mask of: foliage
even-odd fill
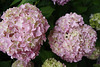
[[[46,18],[48,21],[50,25],[49,31],[47,33],[47,37],[48,35],[50,30],[54,28],[55,23],[58,18],[66,14],[66,13],[75,12],[78,14],[81,14],[83,16],[85,23],[89,25],[89,18],[90,20],[89,16],[92,14],[96,13],[100,13],[100,0],[72,0],[68,2],[68,3],[63,6],[60,6],[56,4],[55,6],[52,1],[53,0],[0,0],[0,14],[1,16],[3,12],[7,9],[11,7],[18,6],[22,5],[20,4],[29,3],[35,5],[41,10],[43,14]],[[48,41],[46,41],[41,48],[39,56],[37,56],[33,61],[32,59],[33,63],[34,61],[35,67],[41,67],[41,66],[46,59],[49,58],[54,58],[65,64],[66,64],[67,67],[93,67],[93,64],[97,63],[96,62],[96,60],[90,60],[85,57],[82,57],[84,58],[80,61],[76,63],[69,63],[63,60],[52,52],[48,43]],[[11,67],[11,65],[15,60],[10,59],[10,57],[5,54],[1,52],[0,53],[0,67]],[[100,47],[100,31],[97,31],[98,37],[96,44],[96,46]]]

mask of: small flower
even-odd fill
[[[27,3],[25,4],[24,4],[19,7],[15,7],[7,9],[7,11],[3,13],[2,17],[1,18],[3,19],[1,23],[0,24],[0,50],[6,53],[10,56],[11,56],[12,60],[13,58],[17,58],[19,60],[25,61],[26,63],[30,61],[30,60],[35,58],[39,53],[40,48],[43,43],[43,41],[47,41],[46,40],[45,34],[49,27],[49,25],[47,21],[44,16],[43,16],[41,12],[37,7],[32,5],[28,3]]]
[[[53,4],[57,3],[58,5],[62,5],[62,6],[71,0],[51,0],[55,3]]]
[[[90,17],[90,21],[89,19],[90,24],[92,27],[98,29],[96,30],[100,30],[100,13],[94,13],[96,14],[92,14]]]
[[[58,61],[53,58],[51,58],[47,59],[43,64],[42,67],[67,67],[59,61]]]

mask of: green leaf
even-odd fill
[[[38,56],[33,60],[35,64],[35,67],[41,67],[41,66],[44,62],[46,59],[50,58],[54,58],[55,56],[55,54],[51,51],[49,51],[42,49],[41,48],[40,52],[39,56]]]
[[[11,67],[11,61],[0,61],[0,67]]]
[[[94,64],[93,67],[100,67],[100,64]]]
[[[100,47],[100,39],[98,39],[97,38],[96,47]]]
[[[86,25],[87,23],[89,26],[89,20],[88,22],[89,18],[86,14],[82,14],[83,19]]]
[[[66,64],[66,66],[71,67],[77,67],[77,63],[68,63],[70,64]]]
[[[38,7],[42,7],[40,6],[44,7],[42,6],[48,6],[53,4],[52,1],[48,0],[40,0],[38,4]]]
[[[100,6],[93,6],[95,5],[92,6],[88,9],[87,14],[91,14],[90,15],[95,13],[99,13],[100,11]]]
[[[87,11],[88,7],[89,6],[85,6],[84,3],[83,5],[81,1],[79,2],[78,3],[77,1],[73,3],[74,10],[78,13],[82,13]]]
[[[33,4],[33,2],[39,1],[37,0],[22,0],[20,4],[18,6],[22,5],[23,4],[28,3]]]
[[[22,0],[14,0],[11,4],[10,6],[14,5]]]
[[[79,6],[75,8],[77,9],[79,13],[82,13],[87,11],[87,7],[82,6]]]
[[[97,36],[96,47],[100,47],[100,32],[98,30],[97,32]]]
[[[42,60],[43,63],[47,58],[50,58],[54,56],[54,55],[55,54],[50,51],[42,50],[39,56]]]
[[[50,29],[53,29],[54,27],[55,22],[54,24],[55,21],[53,20],[56,19],[52,16],[54,15],[51,15],[48,20],[48,22],[50,26],[49,30]]]
[[[93,0],[93,4],[99,6],[100,6],[100,0]]]
[[[47,18],[51,16],[51,15],[55,9],[50,6],[44,6],[46,7],[41,7],[40,9],[45,17]]]
[[[90,0],[81,0],[83,5],[84,5],[88,7],[89,5],[92,1]]]

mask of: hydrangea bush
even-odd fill
[[[71,67],[98,67],[100,62],[100,60],[99,51],[95,51],[100,49],[96,49],[97,47],[100,48],[100,34],[99,25],[100,5],[100,0],[1,0],[0,3],[0,67],[13,67],[17,66],[21,67],[30,67],[28,66],[41,67],[47,65],[53,65]],[[52,61],[52,64],[49,58],[56,58],[54,59],[50,59],[55,61]],[[31,65],[30,62],[33,62],[34,64],[35,65]],[[46,61],[50,61],[50,64],[49,62],[47,63]],[[47,31],[48,27],[50,29]],[[49,23],[50,25],[50,26],[48,25]],[[93,27],[94,29],[94,30],[92,29]],[[48,38],[48,40],[45,39]],[[97,42],[96,40],[97,38]],[[27,66],[26,64],[27,62]]]
[[[95,48],[95,44],[97,37],[96,37],[97,35],[95,31],[93,30],[91,26],[84,24],[83,18],[79,15],[78,15],[75,13],[71,13],[69,14],[65,14],[67,15],[63,16],[57,20],[55,27],[50,33],[49,38],[48,36],[50,46],[53,52],[55,53],[63,59],[67,61],[68,62],[77,62],[81,60],[83,56],[87,56],[87,54],[91,54],[94,50]]]
[[[8,10],[4,12],[1,18],[3,19],[1,23],[0,24],[0,50],[4,52],[5,53],[7,53],[10,57],[11,55],[12,60],[13,58],[17,58],[19,60],[25,61],[26,63],[30,61],[30,60],[35,58],[39,53],[40,48],[43,43],[43,41],[47,41],[46,40],[45,34],[49,27],[48,23],[44,16],[43,16],[41,12],[37,7],[32,5],[28,3],[27,3],[23,5],[22,5],[19,7],[15,7],[7,9]]]

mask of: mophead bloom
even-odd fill
[[[32,62],[28,62],[26,66],[25,65],[25,63],[23,61],[17,60],[12,64],[12,67],[30,67],[34,67],[34,64]]]
[[[51,0],[55,3],[53,4],[57,3],[58,5],[62,5],[63,7],[64,4],[68,4],[66,3],[70,1],[71,0]]]
[[[96,30],[100,30],[100,13],[94,13],[96,14],[91,14],[89,22],[90,22],[90,24],[92,27],[98,29]]]
[[[77,13],[72,13],[74,14],[70,13],[72,14],[67,14],[59,19],[58,20],[56,23],[55,28],[50,32],[49,37],[48,36],[50,46],[53,52],[59,56],[63,59],[67,61],[68,62],[77,62],[81,60],[83,56],[87,56],[85,55],[90,54],[94,51],[95,48],[94,48],[97,37],[96,38],[96,33],[92,28],[92,27],[85,24],[84,23],[81,16],[76,14]],[[73,15],[75,14],[75,16]]]
[[[43,16],[41,12],[37,7],[32,5],[28,3],[27,3],[23,5],[22,5],[19,7],[15,7],[7,9],[8,10],[4,12],[1,18],[4,20],[0,23],[0,50],[4,52],[5,53],[6,53],[10,56],[12,57],[10,58],[17,58],[18,60],[22,60],[26,62],[28,62],[32,59],[33,59],[38,55],[40,48],[43,43],[43,41],[47,41],[46,40],[45,34],[49,27],[49,25],[47,21],[44,16]]]
[[[95,60],[99,58],[100,54],[100,47],[96,47],[94,51],[93,50],[92,54],[91,54],[86,57],[92,60]]]
[[[55,30],[65,33],[67,32],[65,31],[69,31],[71,28],[75,28],[83,25],[84,24],[83,17],[80,15],[75,14],[77,13],[72,13],[68,14],[68,12],[66,15],[59,18],[56,23]]]
[[[43,64],[42,67],[65,67],[67,66],[61,63],[62,62],[55,60],[57,59],[51,58],[47,59]]]

